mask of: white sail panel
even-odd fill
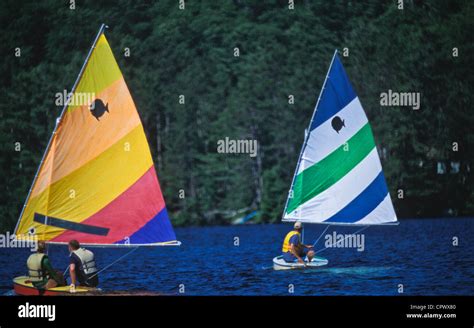
[[[301,162],[298,168],[298,173],[318,162],[324,158],[342,145],[368,122],[367,118],[363,110],[358,97],[356,97],[339,112],[310,133],[302,156]],[[339,133],[334,133],[335,131],[331,124],[332,120],[336,116],[344,117],[344,131],[340,130]]]

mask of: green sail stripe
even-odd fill
[[[364,159],[374,148],[375,144],[369,123],[367,123],[345,143],[317,163],[309,167],[297,175],[293,187],[293,197],[289,198],[286,214],[290,213],[302,204],[315,197],[322,192],[326,190],[336,183],[348,173]]]

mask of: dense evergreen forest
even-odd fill
[[[168,208],[174,224],[223,224],[256,209],[255,222],[276,222],[280,219],[303,139],[334,50],[339,48],[342,61],[371,122],[388,185],[399,217],[465,216],[474,214],[473,169],[474,150],[473,79],[473,43],[474,1],[448,0],[417,1],[373,0],[360,1],[336,0],[296,1],[292,10],[287,1],[186,1],[182,11],[178,0],[162,1],[111,0],[107,1],[33,1],[3,0],[0,4],[0,46],[2,57],[0,68],[0,166],[3,190],[0,194],[0,230],[13,229],[61,108],[55,105],[55,94],[71,88],[101,22],[109,25],[106,34],[142,118]],[[389,90],[421,93],[421,105],[418,111],[406,106],[380,106],[381,94]],[[258,141],[257,157],[246,154],[220,154],[216,144],[227,137],[233,139],[253,139]],[[21,56],[14,56],[17,48],[21,49]]]

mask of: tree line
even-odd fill
[[[176,225],[223,224],[256,210],[255,222],[276,222],[280,220],[304,136],[334,50],[340,49],[342,61],[371,123],[387,181],[398,216],[408,217],[472,215],[474,211],[472,164],[474,143],[472,106],[473,92],[472,39],[474,4],[466,0],[434,1],[408,0],[401,3],[389,0],[295,1],[293,10],[287,1],[215,1],[185,2],[185,10],[180,9],[178,1],[76,1],[74,10],[66,3],[55,1],[4,1],[0,5],[0,47],[3,57],[0,66],[0,152],[0,168],[4,189],[0,196],[1,230],[13,229],[61,107],[54,105],[54,94],[72,86],[96,32],[102,22],[110,26],[106,34],[141,116],[169,211]],[[381,94],[389,90],[420,93],[420,108],[416,110],[407,106],[380,106]],[[256,157],[245,154],[224,154],[217,151],[218,143],[226,138],[237,140],[257,140]],[[21,57],[14,56],[17,48],[21,49]]]

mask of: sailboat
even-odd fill
[[[326,225],[323,235],[331,225],[360,226],[364,229],[373,225],[391,225],[398,224],[369,122],[362,106],[349,80],[336,50],[332,59],[306,134],[287,199],[282,218],[282,222],[296,222],[320,224]],[[329,264],[327,259],[317,256],[309,263],[286,263],[281,256],[273,258],[274,269],[281,270],[317,267]]]
[[[55,127],[33,181],[14,232],[19,237],[34,237],[49,244],[65,245],[74,238],[86,246],[109,247],[180,246],[169,219],[143,126],[133,100],[104,33],[107,26],[102,24],[83,65]],[[17,277],[14,281],[14,289],[21,294],[36,293],[26,277]]]

